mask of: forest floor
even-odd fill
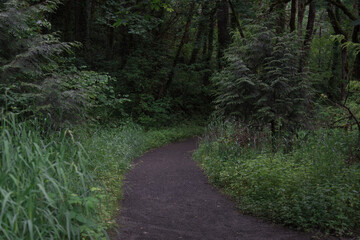
[[[143,240],[202,239],[206,240],[219,239],[231,240],[236,239],[256,240],[287,239],[297,240],[302,239],[311,239],[311,234],[299,232],[252,217],[240,214],[234,203],[207,182],[207,178],[202,171],[192,159],[192,154],[197,146],[197,139],[191,139],[183,142],[171,144],[151,151],[134,161],[134,167],[126,176],[124,190],[124,198],[121,204],[122,211],[117,222],[121,224],[117,230],[110,234],[110,239],[115,240],[123,239],[128,240]]]

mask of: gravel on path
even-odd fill
[[[173,240],[177,239],[196,240],[276,240],[306,240],[311,239],[311,234],[299,232],[252,217],[240,214],[233,202],[208,183],[207,178],[202,171],[192,159],[192,154],[197,146],[197,139],[190,139],[183,142],[171,144],[151,151],[134,161],[134,167],[126,176],[124,187],[124,198],[121,204],[121,212],[119,216],[120,227],[110,235],[112,240]]]

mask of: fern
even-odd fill
[[[330,38],[330,40],[334,42],[338,42],[341,43],[341,46],[344,50],[345,48],[351,51],[354,51],[355,56],[356,55],[360,54],[360,43],[355,43],[351,41],[347,41],[345,40],[345,36],[341,35],[331,35]]]
[[[10,0],[5,3],[6,8],[0,11],[0,39],[2,52],[0,52],[1,63],[0,68],[0,76],[3,81],[13,78],[22,73],[28,73],[30,72],[38,74],[41,69],[42,64],[53,61],[52,57],[65,51],[67,52],[71,51],[71,48],[79,44],[73,43],[64,43],[60,41],[56,34],[41,34],[42,31],[51,27],[51,25],[44,17],[44,13],[54,11],[60,1],[56,0],[48,1],[30,6],[26,1]]]
[[[28,1],[18,0],[9,0],[4,3],[0,9],[0,91],[1,95],[0,100],[0,107],[9,111],[27,114],[34,111],[33,107],[37,107],[38,99],[43,98],[46,93],[43,82],[51,76],[55,76],[59,69],[58,65],[59,55],[65,52],[70,53],[73,47],[79,46],[79,43],[69,43],[61,42],[56,33],[43,33],[50,31],[51,25],[45,18],[46,13],[54,11],[60,2],[59,0],[51,0],[36,4],[29,4]]]
[[[299,126],[306,115],[307,108],[307,104],[311,96],[309,95],[311,87],[309,85],[306,72],[298,72],[298,65],[301,54],[295,35],[290,34],[286,34],[282,36],[276,36],[272,31],[260,26],[252,36],[252,38],[246,41],[235,41],[226,53],[227,67],[212,78],[217,90],[215,103],[216,105],[216,114],[228,118],[232,118],[249,123],[254,122],[258,124],[263,125],[276,122],[279,128],[283,128],[292,129]]]

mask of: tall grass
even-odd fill
[[[114,128],[106,127],[98,127],[90,129],[80,129],[77,135],[78,140],[82,143],[89,156],[88,168],[94,176],[95,179],[101,183],[101,189],[98,193],[106,194],[106,198],[102,200],[102,205],[99,210],[102,220],[110,227],[115,224],[113,217],[118,213],[119,207],[119,200],[122,196],[122,187],[124,175],[131,167],[131,163],[134,158],[138,157],[146,151],[172,142],[181,140],[196,136],[203,133],[203,128],[195,124],[181,125],[172,128],[154,129],[145,132],[142,127],[128,122],[122,126]]]
[[[146,149],[145,134],[141,127],[138,126],[131,123],[128,123],[120,127],[115,128],[99,127],[88,129],[78,129],[77,138],[83,145],[89,157],[87,164],[87,168],[92,174],[95,180],[100,186],[97,190],[100,195],[105,196],[100,203],[101,204],[98,209],[98,213],[107,228],[115,224],[113,217],[118,213],[119,205],[119,199],[122,195],[122,185],[125,172],[130,169],[131,161],[142,154]]]
[[[324,232],[339,235],[350,235],[358,233],[360,229],[360,163],[356,151],[356,133],[346,132],[339,130],[319,130],[312,133],[298,132],[298,138],[293,139],[292,151],[280,151],[273,153],[270,146],[257,148],[252,145],[239,145],[238,141],[231,135],[229,130],[223,129],[228,135],[219,136],[208,141],[204,141],[195,155],[196,159],[200,162],[212,182],[236,199],[241,210],[245,212],[269,218],[277,222],[283,223],[301,229],[316,230],[320,229]]]
[[[93,239],[98,240],[107,238],[106,230],[114,223],[113,218],[118,212],[118,201],[122,194],[122,184],[125,172],[130,169],[132,160],[151,148],[199,134],[202,129],[197,126],[179,126],[168,129],[145,131],[140,127],[131,123],[125,123],[122,127],[112,128],[101,126],[90,128],[79,127],[72,130],[56,131],[47,131],[40,122],[17,122],[14,117],[1,121],[0,134],[0,240],[72,239]]]
[[[33,124],[28,122],[18,123],[13,119],[5,120],[1,123],[0,156],[1,154],[0,169],[0,233],[1,239],[14,240],[19,239],[79,239],[86,237],[93,239],[101,239],[104,235],[101,228],[97,223],[95,204],[100,200],[91,189],[93,182],[91,176],[86,168],[87,156],[81,145],[73,139],[69,130],[50,134],[46,134],[40,129],[35,128]]]

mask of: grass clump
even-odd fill
[[[181,126],[166,129],[145,131],[139,126],[129,122],[115,128],[100,126],[93,128],[77,128],[73,130],[50,131],[39,122],[18,122],[13,118],[1,121],[0,129],[0,238],[5,240],[40,239],[107,239],[106,230],[114,223],[113,218],[118,211],[118,201],[122,194],[122,182],[125,172],[130,169],[131,161],[149,149],[160,146],[167,143],[197,135],[201,132],[201,128],[196,126]]]
[[[326,233],[341,235],[352,235],[360,230],[360,164],[358,160],[354,161],[352,153],[355,148],[356,134],[339,130],[321,130],[311,133],[299,132],[292,142],[292,150],[272,152],[271,146],[255,147],[250,141],[246,144],[240,141],[241,137],[228,131],[224,130],[221,135],[210,140],[205,138],[195,156],[200,163],[209,177],[210,181],[220,187],[237,201],[241,210],[245,212],[268,218],[281,223],[301,229],[310,230],[315,230],[319,229]]]
[[[100,193],[106,196],[98,210],[102,220],[109,227],[115,223],[112,218],[118,209],[118,201],[122,194],[122,181],[125,173],[130,167],[131,161],[142,154],[146,150],[144,132],[140,127],[131,123],[129,123],[117,128],[99,127],[85,130],[80,128],[78,135],[79,140],[83,145],[88,155],[89,159],[87,167],[92,174],[94,178],[101,186],[99,190]]]
[[[0,166],[0,233],[1,239],[14,240],[21,239],[102,239],[105,235],[96,213],[96,206],[101,200],[102,196],[98,194],[91,175],[86,166],[88,159],[82,145],[74,140],[70,131],[55,132],[48,134],[30,122],[17,123],[14,119],[2,121],[0,128],[0,153],[1,157]]]

